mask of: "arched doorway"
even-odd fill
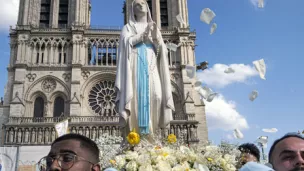
[[[54,102],[53,117],[60,117],[63,112],[64,114],[65,102],[63,98],[59,96],[58,98],[57,96]]]
[[[34,117],[43,117],[44,115],[44,99],[42,97],[38,97],[35,99],[34,108]]]

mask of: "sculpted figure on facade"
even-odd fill
[[[27,129],[25,129],[25,133],[24,140],[25,143],[29,143],[29,136],[30,138],[29,134],[29,130]]]
[[[131,6],[129,19],[127,24],[123,28],[120,37],[120,44],[117,72],[115,85],[118,89],[117,97],[116,101],[119,102],[118,112],[123,119],[122,119],[120,123],[127,127],[127,131],[135,129],[141,134],[153,134],[157,129],[168,127],[172,118],[172,111],[175,110],[173,101],[168,62],[168,52],[160,31],[155,23],[152,19],[150,11],[147,2],[144,0],[134,0]]]
[[[35,143],[36,141],[36,130],[34,129],[32,129],[31,134],[31,143]]]

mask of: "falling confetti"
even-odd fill
[[[210,29],[210,35],[212,35],[215,31],[217,28],[217,24],[215,23],[213,23]]]
[[[175,52],[177,51],[178,45],[177,45],[173,43],[168,43],[167,46],[167,48]]]
[[[236,139],[242,139],[244,136],[240,130],[238,129],[234,129],[234,130],[233,134]]]
[[[275,133],[279,130],[277,128],[273,128],[267,129],[266,128],[261,130],[264,132],[271,133]]]
[[[197,91],[199,91],[200,87],[201,89],[202,82],[198,80],[196,80],[196,82],[194,84],[194,89]]]
[[[207,100],[205,101],[212,102],[214,98],[218,95],[218,93],[214,93],[210,88],[206,87],[201,88],[201,86],[198,90],[199,94],[205,99]]]
[[[216,16],[214,12],[210,9],[208,8],[204,8],[206,9],[203,9],[200,16],[200,20],[205,23],[209,25],[215,16]]]
[[[226,68],[224,72],[227,74],[234,73],[235,73],[235,70],[233,68],[229,67],[227,69]]]
[[[182,14],[178,14],[176,17],[177,21],[182,24],[185,24],[186,26],[186,24],[182,16],[180,15]]]
[[[190,78],[194,78],[195,76],[196,71],[196,67],[195,66],[187,65],[185,67],[187,74],[188,77]]]
[[[260,78],[266,80],[265,76],[266,72],[266,65],[264,61],[264,59],[259,59],[261,60],[253,61],[253,63],[257,71],[259,72]]]
[[[268,136],[261,136],[255,141],[262,146],[264,148],[268,147],[267,146],[268,140]]]
[[[258,94],[259,93],[255,90],[253,91],[252,91],[249,97],[250,100],[253,101],[257,98]]]
[[[264,8],[264,0],[259,0],[258,3],[258,8]]]

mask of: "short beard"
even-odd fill
[[[304,171],[304,167],[296,167],[291,170],[289,171]]]

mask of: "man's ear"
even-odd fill
[[[92,171],[101,171],[101,168],[99,164],[97,164],[93,166],[91,170]]]

